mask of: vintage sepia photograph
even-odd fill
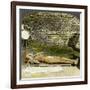
[[[44,11],[28,9],[20,9],[20,31],[21,37],[20,42],[20,46],[21,60],[20,58],[21,64],[21,79],[30,78],[39,78],[54,77],[73,76],[80,76],[80,12],[73,12],[55,11]]]

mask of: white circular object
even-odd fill
[[[23,40],[24,38],[25,40],[29,38],[30,35],[29,32],[24,30],[24,31],[21,32],[21,36]]]

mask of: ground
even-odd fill
[[[41,78],[54,77],[58,77],[71,76],[79,76],[80,74],[80,70],[75,66],[66,65],[64,66],[53,66],[45,67],[41,67],[35,66],[37,67],[29,66],[22,66],[21,78],[23,79],[30,78]]]

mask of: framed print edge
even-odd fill
[[[11,3],[11,87],[12,89],[16,87],[16,6],[12,1]]]
[[[88,55],[88,7],[86,5],[85,10],[85,17],[86,15],[85,20],[85,81],[87,85],[88,83],[88,57],[87,59]]]
[[[87,57],[88,54],[87,51],[88,53],[87,49],[88,51],[87,47],[88,49],[87,42],[88,44],[87,40],[87,36],[88,38],[87,33],[88,33],[87,30],[88,25],[87,21],[88,19],[88,15],[87,6],[81,5],[74,5],[60,4],[56,4],[44,3],[40,3],[26,2],[12,1],[11,4],[11,87],[12,89],[19,88],[25,88],[38,87],[42,87],[55,86],[59,86],[74,85],[87,84],[88,82],[88,74],[87,69],[88,71],[88,66],[87,62],[88,64]],[[56,82],[44,83],[40,83],[26,84],[22,84],[18,85],[17,82],[17,54],[15,53],[17,53],[16,49],[17,51],[17,46],[16,33],[17,35],[16,28],[16,22],[17,24],[16,19],[16,6],[33,6],[46,7],[61,8],[65,8],[69,9],[67,8],[83,9],[85,11],[84,14],[85,14],[84,17],[85,26],[84,29],[84,36],[85,34],[84,41],[84,52],[85,50],[84,55],[85,55],[84,58],[85,59],[84,62],[85,62],[84,67],[84,80],[82,81],[77,81],[69,82],[71,81],[67,82]]]

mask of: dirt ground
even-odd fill
[[[75,66],[58,66],[52,67],[54,66],[44,67],[40,67],[36,66],[38,67],[28,66],[22,66],[21,73],[21,79],[32,78],[41,78],[54,77],[58,77],[71,76],[79,76],[80,74],[80,70]]]

